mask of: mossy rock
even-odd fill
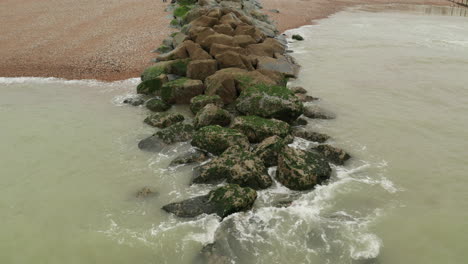
[[[157,52],[162,53],[166,53],[172,50],[173,50],[173,48],[165,45],[162,45],[156,49]]]
[[[171,161],[170,166],[175,166],[188,164],[195,163],[200,163],[205,161],[209,159],[209,157],[208,153],[199,150],[193,149],[192,150],[186,153],[184,153],[178,156],[173,160]]]
[[[174,10],[173,14],[174,16],[183,18],[191,9],[192,7],[188,5],[181,5]]]
[[[172,213],[179,217],[195,217],[202,214],[216,214],[222,218],[234,213],[250,210],[252,208],[257,196],[256,191],[250,188],[244,188],[234,184],[229,184],[211,191],[206,195],[200,196],[179,202],[173,203],[163,206],[163,210],[167,212]]]
[[[304,39],[301,35],[297,34],[293,34],[295,35],[292,35],[292,39],[300,41],[303,41]]]
[[[228,126],[231,122],[231,116],[229,112],[225,110],[214,104],[208,104],[197,113],[194,119],[194,124],[195,130],[205,126],[216,125],[224,126],[224,127]]]
[[[146,107],[150,110],[154,112],[163,112],[168,110],[172,107],[171,106],[160,99],[158,98],[151,98],[153,99],[149,99],[146,103]]]
[[[177,59],[175,60],[161,61],[149,67],[144,70],[141,76],[141,80],[144,81],[160,78],[164,74],[174,74],[182,76],[186,76],[187,66],[191,59]]]
[[[290,125],[283,121],[272,119],[266,119],[261,117],[255,116],[240,116],[235,118],[233,123],[232,128],[240,131],[247,136],[251,143],[258,143],[267,138],[275,135],[279,136],[283,138],[287,136],[290,132]]]
[[[192,98],[190,102],[190,110],[195,114],[204,107],[209,104],[214,104],[222,108],[223,104],[221,97],[218,95],[211,95],[213,96],[205,95],[199,95],[197,96]]]
[[[296,149],[286,146],[279,155],[278,160],[278,166],[276,178],[280,183],[293,190],[308,190],[314,188],[315,185],[323,183],[326,180],[330,178],[331,173],[331,169],[328,163],[323,156],[317,153],[309,151],[305,151],[298,149]]]
[[[255,115],[267,118],[275,118],[290,123],[297,119],[303,112],[303,105],[295,95],[287,87],[281,86],[261,84],[255,84],[257,85],[252,85],[243,90],[236,102],[236,107],[238,111],[246,115]]]
[[[222,127],[218,125],[213,126],[207,126],[200,129],[193,135],[193,139],[191,143],[194,146],[209,152],[215,155],[219,155],[223,153],[229,147],[237,145],[247,149],[249,148],[249,142],[247,137],[238,131],[233,129],[227,128]]]
[[[343,150],[329,145],[323,144],[325,145],[318,145],[312,149],[316,151],[322,155],[329,161],[337,165],[342,165],[348,160],[352,157],[351,156]]]
[[[191,139],[194,131],[194,129],[192,125],[179,122],[173,125],[159,131],[151,136],[140,141],[138,145],[139,148],[146,151],[156,152],[160,152],[167,146],[174,143],[179,142],[183,142],[187,141]]]
[[[204,86],[202,81],[198,80],[194,80],[187,78],[179,78],[179,79],[165,83],[161,89],[161,97],[166,103],[173,104],[188,104],[193,97],[203,94],[204,90]]]
[[[255,147],[253,153],[261,159],[262,159],[266,167],[270,167],[279,165],[278,164],[278,155],[282,150],[285,147],[286,143],[284,139],[278,136],[273,136],[265,139]]]
[[[150,80],[146,80],[141,82],[137,87],[137,92],[138,94],[153,95],[159,95],[161,91],[162,85],[162,80],[160,79],[152,79]]]
[[[160,128],[165,128],[177,123],[184,121],[184,116],[180,114],[174,113],[156,113],[147,117],[144,121],[146,123],[152,126]]]
[[[193,182],[196,183],[217,183],[225,179],[229,183],[234,183],[246,187],[250,187],[254,189],[264,189],[270,187],[272,184],[272,180],[268,174],[267,170],[261,159],[243,147],[239,146],[232,146],[225,151],[219,157],[215,158],[209,163],[203,165],[197,169]]]
[[[292,135],[296,137],[302,138],[307,140],[315,142],[322,143],[326,141],[331,137],[328,135],[312,131],[302,128],[298,127],[294,127],[296,128],[292,129]]]

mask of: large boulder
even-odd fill
[[[219,95],[222,99],[225,104],[229,104],[235,101],[238,95],[245,87],[245,83],[254,84],[260,83],[275,84],[275,82],[266,76],[256,71],[249,71],[237,68],[227,68],[218,71],[214,74],[208,77],[205,81],[206,89],[205,94],[210,95]]]
[[[206,27],[193,27],[193,26],[189,29],[188,33],[191,39],[197,43],[202,43],[208,36],[216,34],[216,33],[212,28]]]
[[[268,172],[261,159],[241,146],[232,146],[223,152],[221,156],[215,158],[210,162],[201,166],[197,171],[198,173],[193,180],[194,183],[217,183],[225,179],[229,183],[234,183],[246,187],[250,187],[254,189],[264,189],[270,187],[272,183],[272,180],[268,174]]]
[[[255,41],[257,43],[263,40],[264,39],[264,35],[255,27],[250,25],[240,25],[238,26],[237,26],[234,32],[234,35],[248,35],[252,37]]]
[[[234,13],[230,12],[221,17],[219,21],[221,25],[222,24],[226,24],[229,25],[233,28],[234,28],[238,27],[236,26],[243,23]]]
[[[234,38],[234,43],[243,48],[244,48],[251,44],[256,44],[257,42],[249,35],[235,35]]]
[[[231,123],[231,116],[229,112],[225,110],[214,104],[208,104],[197,113],[194,119],[194,125],[195,129],[199,129],[199,128],[212,125],[227,126]]]
[[[215,25],[213,28],[213,30],[220,34],[224,34],[226,35],[233,36],[234,34],[234,29],[228,24],[221,24],[219,25]]]
[[[191,98],[195,97],[195,96],[203,94],[205,89],[202,81],[198,80],[194,80],[187,78],[181,78],[176,80],[168,82],[163,85],[161,89],[161,96],[164,101],[170,104],[186,104],[190,103]]]
[[[223,53],[216,55],[216,59],[220,68],[222,69],[225,68],[238,68],[253,71],[251,70],[255,70],[256,69],[252,66],[252,62],[249,59],[249,58],[239,54],[233,51],[228,51]]]
[[[155,58],[159,61],[167,61],[179,59],[184,59],[189,57],[186,49],[185,45],[180,45],[176,47],[171,51],[167,53],[161,54]]]
[[[234,46],[234,47],[238,46],[234,43],[233,38],[234,37],[222,34],[220,34],[216,33],[208,36],[200,43],[197,38],[197,42],[201,44],[201,46],[207,50],[209,50],[213,44],[221,44],[229,46]]]
[[[188,55],[192,61],[195,60],[205,60],[212,59],[211,55],[209,53],[202,49],[202,48],[199,44],[194,42],[190,40],[187,40],[182,43],[185,45]]]
[[[212,27],[218,23],[218,19],[204,15],[201,16],[190,22],[190,25],[193,27],[199,26],[200,27]]]
[[[265,166],[267,167],[278,166],[278,155],[282,150],[286,144],[285,140],[278,136],[273,136],[265,139],[255,147],[253,153],[261,159],[262,159]]]
[[[287,136],[290,132],[290,125],[286,122],[274,119],[266,119],[261,117],[255,116],[239,116],[235,118],[231,127],[242,132],[242,133],[246,135],[251,143],[258,143],[267,138],[273,136],[279,136],[283,138]]]
[[[302,138],[307,140],[315,142],[322,143],[326,141],[331,137],[328,135],[312,131],[304,128],[296,127],[292,129],[292,135],[296,137]]]
[[[220,96],[216,95],[211,96],[207,95],[198,95],[200,96],[193,97],[190,102],[190,110],[195,114],[204,107],[209,104],[214,104],[220,107],[224,106],[223,105],[223,102]]]
[[[228,184],[211,191],[206,195],[197,197],[183,201],[169,204],[164,206],[162,209],[179,217],[194,217],[203,214],[216,214],[222,218],[223,218],[231,214],[251,209],[257,197],[256,191],[250,188],[244,188],[234,184]]]
[[[210,53],[212,56],[216,56],[223,53],[230,51],[235,52],[242,55],[247,55],[249,54],[247,50],[240,47],[235,47],[216,43],[212,45],[210,49]]]
[[[145,104],[148,109],[154,112],[163,112],[168,110],[171,106],[160,99],[158,98],[152,98],[148,100]]]
[[[188,64],[187,73],[187,77],[193,79],[201,80],[203,81],[209,76],[213,75],[218,69],[218,64],[216,60],[210,59],[206,59],[208,60],[198,60],[192,61]]]
[[[181,123],[176,123],[176,124],[161,130],[157,132],[151,136],[140,141],[138,145],[139,148],[146,151],[156,152],[160,152],[164,148],[169,145],[178,142],[184,142],[190,140],[194,131],[193,125]]]
[[[162,79],[158,77],[154,79],[142,81],[137,87],[137,92],[138,94],[151,95],[160,95],[162,86],[164,81],[167,81],[167,77],[164,73],[165,80],[163,81]]]
[[[274,57],[276,53],[277,54],[281,54],[284,53],[286,48],[278,41],[272,38],[266,38],[262,43],[256,44],[252,44],[247,46],[247,50],[252,54],[257,56],[261,56]]]
[[[272,71],[277,72],[282,74],[286,77],[297,77],[299,67],[285,59],[277,59],[269,57],[262,56],[257,58],[258,62],[257,65],[257,69],[263,69]]]
[[[343,165],[347,160],[351,158],[351,156],[343,150],[329,145],[319,145],[315,147],[312,149],[323,155],[328,161],[337,165]]]
[[[233,129],[227,128],[222,127],[218,125],[213,126],[207,126],[200,129],[193,135],[192,145],[201,149],[209,152],[215,155],[219,155],[225,151],[229,147],[237,145],[245,148],[249,148],[249,142],[247,137],[238,131]]]
[[[336,116],[332,113],[328,111],[323,109],[316,105],[309,105],[305,107],[304,108],[304,116],[314,119],[334,119]]]
[[[176,123],[184,121],[184,116],[180,114],[174,113],[156,113],[147,117],[144,121],[146,123],[152,126],[160,128],[165,128],[170,126]]]
[[[278,165],[276,178],[280,183],[293,190],[308,190],[314,188],[314,186],[321,183],[330,178],[331,173],[331,169],[327,161],[319,154],[309,151],[305,151],[286,146],[279,155],[278,160]]]
[[[297,119],[303,113],[303,105],[293,93],[287,88],[283,86],[279,86],[262,84],[258,84],[254,85],[251,85],[243,91],[237,100],[236,105],[237,109],[242,113],[246,115],[255,115],[267,118],[275,118],[289,123]]]

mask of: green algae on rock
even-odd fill
[[[194,217],[203,214],[216,214],[222,218],[223,218],[231,214],[251,209],[257,197],[256,191],[250,188],[245,188],[235,184],[228,184],[211,191],[206,195],[200,196],[179,202],[173,203],[163,206],[162,209],[179,217]]]
[[[208,126],[202,128],[195,132],[193,136],[192,145],[201,149],[209,152],[215,155],[220,155],[228,148],[235,145],[243,147],[248,150],[249,146],[249,142],[247,137],[243,134],[236,130],[222,127],[218,125]]]
[[[240,131],[247,136],[251,143],[257,143],[271,136],[277,135],[283,138],[290,133],[290,125],[286,122],[274,119],[266,119],[261,117],[255,116],[240,116],[235,118],[231,127],[232,128]]]
[[[285,140],[278,136],[272,136],[265,139],[255,147],[253,153],[261,159],[262,159],[266,167],[277,166],[278,164],[278,155],[282,150],[286,144]]]
[[[197,113],[194,119],[194,124],[195,130],[205,126],[216,125],[224,126],[224,127],[228,126],[231,122],[231,116],[229,112],[225,110],[214,104],[208,104]]]
[[[158,98],[153,98],[146,101],[146,104],[145,104],[148,109],[154,112],[162,112],[166,111],[171,108],[171,106],[160,99]]]
[[[204,90],[204,86],[202,81],[198,80],[194,80],[187,78],[181,78],[176,80],[168,82],[163,85],[161,89],[161,96],[163,100],[167,103],[172,104],[188,104],[193,97],[203,94]]]
[[[243,91],[236,102],[237,109],[242,113],[248,115],[255,115],[267,118],[275,118],[289,123],[297,119],[303,112],[303,105],[293,93],[287,87],[281,86],[260,84],[250,86]]]
[[[156,113],[147,117],[144,121],[146,123],[152,126],[160,128],[165,128],[170,126],[176,123],[184,121],[184,116],[180,114],[174,113]]]
[[[343,150],[329,145],[323,144],[325,145],[319,145],[313,148],[313,150],[314,150],[321,154],[329,161],[337,165],[343,165],[347,160],[351,158],[351,156]]]
[[[193,97],[190,101],[190,110],[195,114],[204,107],[209,104],[214,104],[222,108],[223,104],[223,103],[220,96],[218,95],[211,95],[213,96],[205,95],[200,95]]]
[[[161,151],[165,147],[171,144],[178,142],[184,142],[190,140],[194,131],[194,129],[192,125],[179,122],[173,125],[163,129],[157,132],[151,136],[140,141],[138,145],[139,148],[146,151],[157,152]]]
[[[199,167],[193,181],[195,183],[217,183],[223,180],[228,182],[237,184],[255,189],[264,189],[270,187],[272,184],[272,180],[268,174],[267,169],[260,158],[255,155],[251,152],[240,146],[232,146],[225,151],[218,157],[215,158],[210,162]]]
[[[330,178],[331,173],[331,169],[328,163],[322,155],[309,151],[305,151],[298,149],[296,149],[286,146],[279,155],[278,160],[278,166],[276,178],[280,183],[293,190],[308,190]]]

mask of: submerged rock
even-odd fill
[[[331,169],[327,161],[320,155],[316,153],[308,151],[307,152],[302,150],[289,147],[285,147],[279,155],[278,162],[278,166],[276,178],[280,183],[293,190],[306,190],[311,189],[316,185],[321,183],[330,178],[331,173]]]
[[[203,165],[199,168],[199,174],[194,176],[193,183],[217,183],[223,180],[225,180],[230,183],[234,183],[246,187],[250,187],[254,189],[265,189],[272,185],[272,180],[268,174],[267,169],[260,158],[244,148],[240,146],[233,146],[229,148],[218,157],[214,158],[211,162]]]
[[[298,137],[311,141],[315,142],[322,143],[326,141],[331,137],[328,135],[312,131],[303,128],[299,128],[295,127],[294,129],[293,127],[292,134],[293,136]]]
[[[297,119],[303,112],[303,105],[294,94],[287,87],[261,84],[260,84],[258,85],[253,85],[244,90],[236,101],[236,108],[242,113],[248,115],[255,115],[267,118],[275,118],[289,123]]]
[[[254,149],[253,153],[261,159],[266,167],[277,166],[278,162],[278,155],[282,150],[286,144],[285,140],[278,136],[273,136],[265,139],[259,144]]]
[[[213,126],[208,126],[204,127],[199,130],[193,135],[193,139],[191,143],[194,146],[209,152],[215,155],[219,155],[222,153],[228,148],[232,146],[240,146],[246,149],[250,148],[249,147],[249,142],[247,137],[243,134],[236,130],[228,128],[224,128],[218,125]]]
[[[323,109],[318,106],[314,105],[311,105],[304,107],[304,116],[314,119],[334,119],[336,116],[332,113]]]
[[[174,113],[156,113],[147,117],[144,121],[146,123],[152,126],[160,128],[165,128],[170,126],[176,123],[184,121],[184,116],[180,114]]]
[[[292,37],[292,39],[300,41],[304,40],[304,39],[301,35],[297,34],[294,34]]]
[[[194,119],[194,124],[195,130],[205,126],[215,125],[224,126],[228,126],[231,122],[231,116],[229,112],[219,107],[214,104],[208,104],[197,113]]]
[[[149,187],[143,187],[142,189],[137,192],[136,197],[139,198],[146,198],[156,195],[156,193],[152,191]]]
[[[138,145],[139,148],[146,151],[156,152],[160,152],[164,148],[169,145],[178,142],[184,142],[190,140],[192,136],[194,129],[192,125],[188,124],[180,123],[176,123],[176,124],[161,130],[149,137],[140,141]]]
[[[277,135],[283,138],[290,133],[290,128],[289,124],[283,121],[272,119],[266,119],[261,117],[255,116],[240,116],[235,118],[233,123],[232,128],[240,131],[247,136],[251,143],[257,143],[271,136]]]
[[[224,106],[223,105],[223,101],[222,101],[220,96],[216,95],[208,96],[210,95],[199,95],[197,96],[192,98],[190,102],[190,110],[195,114],[204,107],[209,104],[214,104],[220,107]]]
[[[329,161],[337,165],[343,165],[347,160],[351,158],[351,156],[343,150],[329,145],[320,145],[318,146],[313,148],[313,151],[314,150],[321,154]]]
[[[146,107],[150,110],[156,112],[162,112],[166,111],[171,108],[171,106],[160,99],[158,98],[153,98],[146,101]]]
[[[244,211],[251,209],[257,197],[256,191],[250,188],[244,188],[234,184],[228,184],[228,185],[218,188],[210,192],[206,195],[193,198],[179,202],[173,203],[163,206],[163,210],[167,212],[172,213],[179,217],[194,217],[203,214],[216,214],[222,218],[234,213]]]
[[[170,166],[174,166],[187,164],[204,162],[205,161],[209,159],[209,155],[208,154],[204,152],[199,150],[194,149],[190,151],[180,155],[175,158],[170,164]]]
[[[124,105],[125,104],[129,104],[133,106],[137,106],[141,105],[145,103],[144,99],[140,98],[127,98],[123,100]]]

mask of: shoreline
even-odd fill
[[[6,25],[0,32],[2,48],[0,54],[3,59],[0,69],[0,77],[52,77],[68,79],[93,79],[103,81],[115,81],[138,77],[147,66],[151,65],[151,60],[156,55],[150,51],[158,47],[164,38],[175,30],[168,27],[170,12],[165,12],[166,4],[149,0],[144,0],[139,6],[129,0],[121,1],[111,0],[112,8],[95,2],[79,7],[75,1],[67,0],[61,5],[30,0],[25,0],[21,4],[9,3],[4,10],[9,12],[0,16],[0,23]],[[336,1],[314,0],[297,1],[293,4],[280,0],[262,0],[263,12],[276,22],[280,32],[312,24],[317,20],[326,18],[347,8],[359,5],[405,4],[451,6],[451,2],[443,0],[413,0],[409,1],[367,0]],[[47,12],[52,4],[58,11],[52,14]],[[31,18],[31,12],[42,14]],[[88,14],[83,18],[79,18],[84,12]],[[271,12],[275,8],[279,13]]]

